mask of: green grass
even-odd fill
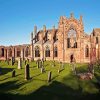
[[[71,67],[69,64],[64,64],[64,70],[63,70],[59,73],[58,74],[59,64],[57,61],[55,67],[51,67],[51,61],[47,61],[44,63],[46,72],[42,74],[41,73],[40,69],[37,69],[36,62],[30,62],[30,75],[31,79],[27,81],[25,80],[24,75],[24,68],[25,66],[23,61],[23,65],[22,69],[17,69],[17,64],[16,62],[14,66],[8,65],[7,66],[7,62],[2,62],[4,61],[0,62],[0,67],[2,72],[0,76],[0,97],[2,97],[7,100],[22,100],[20,99],[29,100],[78,100],[82,99],[89,100],[94,100],[98,98],[100,98],[100,87],[97,82],[100,80],[100,69],[99,71],[97,67],[95,67],[95,75],[92,80],[81,80],[72,72]],[[87,64],[76,64],[77,72],[82,72],[80,73],[87,72]],[[52,81],[49,83],[47,82],[48,74],[49,71],[52,71]],[[15,68],[16,73],[16,77],[10,77],[12,76],[12,72]]]

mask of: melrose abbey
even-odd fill
[[[31,34],[31,43],[29,44],[20,45],[10,46],[0,46],[0,60],[4,60],[11,59],[13,56],[16,60],[20,58],[23,60],[28,60],[26,59],[32,60],[36,60],[40,59],[60,61],[64,62],[69,63],[74,59],[77,63],[88,63],[92,61],[95,61],[100,59],[100,28],[97,28],[93,29],[90,35],[85,33],[84,31],[84,27],[83,23],[82,16],[77,20],[74,16],[72,12],[70,15],[70,18],[64,17],[66,16],[61,16],[59,20],[58,26],[57,30],[54,25],[52,28],[53,29],[47,29],[45,25],[43,26],[43,30],[41,30],[37,31],[37,26],[34,26],[34,30]]]

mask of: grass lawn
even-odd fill
[[[81,80],[72,72],[71,67],[69,64],[64,64],[64,70],[63,70],[59,73],[58,74],[59,65],[57,61],[55,67],[51,67],[51,62],[49,61],[47,61],[44,63],[46,72],[42,74],[40,69],[37,69],[36,62],[30,62],[30,75],[31,79],[27,81],[25,80],[24,75],[25,70],[24,68],[25,66],[23,61],[23,65],[22,69],[17,69],[17,64],[16,62],[14,66],[8,65],[7,66],[7,62],[0,61],[0,72],[2,72],[0,75],[0,97],[2,97],[7,100],[46,100],[97,100],[97,98],[100,99],[100,87],[98,83],[97,83],[99,79],[100,82],[100,71],[96,66],[95,69],[95,75],[92,80]],[[87,72],[87,65],[85,64],[76,64],[77,70],[79,72]],[[48,74],[49,71],[52,71],[52,81],[49,83],[47,82]],[[15,68],[16,73],[16,77],[13,77],[12,79],[12,72]]]

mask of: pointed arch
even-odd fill
[[[35,57],[40,57],[40,50],[39,46],[36,46],[35,49]]]
[[[21,49],[19,48],[17,48],[17,57],[21,57]]]
[[[25,52],[25,57],[28,57],[30,54],[30,48],[28,47],[26,47]]]
[[[77,34],[76,30],[75,30],[71,27],[68,32],[67,35],[67,48],[77,48],[77,41],[76,43],[77,39]]]
[[[49,46],[46,46],[45,49],[45,57],[50,57],[50,50]]]
[[[12,57],[12,49],[10,47],[8,51],[8,56],[11,57]]]
[[[1,48],[1,57],[4,57],[4,48]]]
[[[86,45],[85,50],[85,57],[89,57],[89,47],[90,46]]]

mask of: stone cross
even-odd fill
[[[52,72],[50,70],[48,73],[48,82],[51,82],[51,76]]]
[[[30,75],[29,64],[28,64],[26,65],[25,66],[25,80],[26,80],[30,79]]]
[[[19,58],[18,63],[18,69],[22,69],[22,62],[21,58]]]

